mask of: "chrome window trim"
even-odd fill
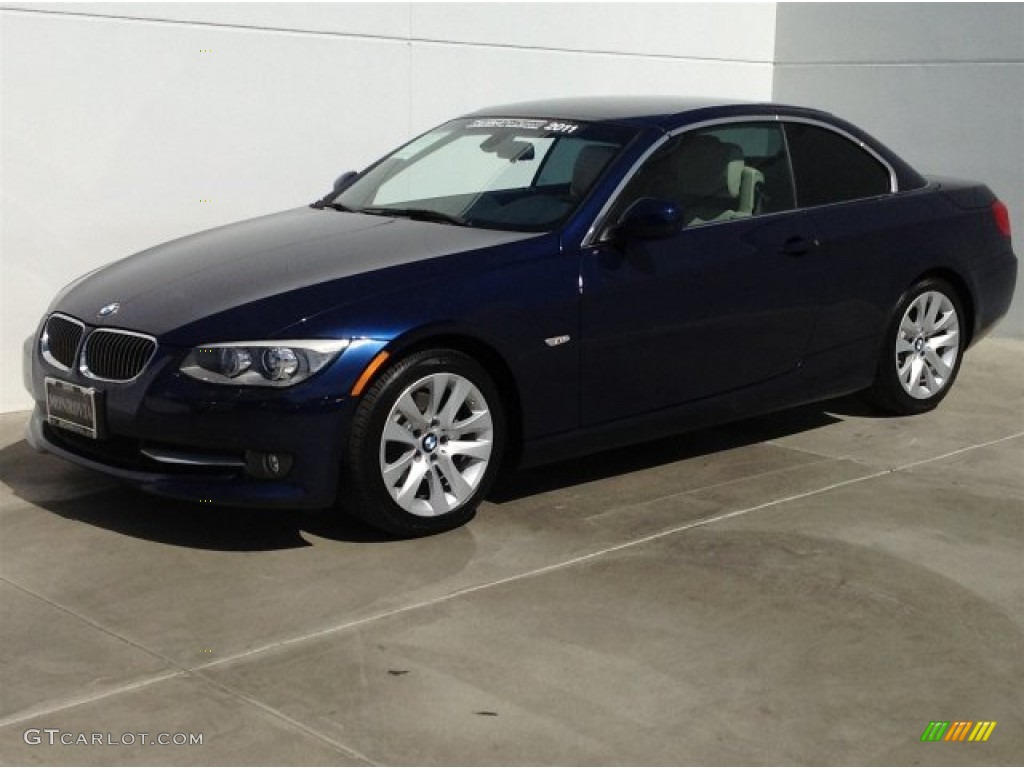
[[[787,166],[791,188],[794,207],[795,210],[799,210],[799,196],[796,183],[796,178],[791,155],[789,139],[784,125],[780,125],[780,129],[784,150],[786,153]]]
[[[61,363],[50,353],[49,347],[48,326],[51,319],[57,317],[76,325],[82,329],[82,333],[75,350],[76,353],[82,348],[83,342],[86,336],[85,331],[86,327],[84,323],[76,318],[70,316],[59,312],[53,312],[48,316],[43,324],[42,331],[39,342],[41,355],[47,363],[61,371],[70,372],[72,368]],[[77,353],[72,358],[77,358]]]
[[[120,329],[100,327],[89,333],[81,347],[79,358],[79,372],[87,378],[98,381],[123,384],[133,382],[140,378],[147,369],[155,356],[159,346],[156,338],[152,335]],[[111,379],[98,376],[90,371],[86,362],[86,353],[89,344],[96,335],[102,333],[133,336],[153,341],[153,350],[141,367],[137,375],[129,379]]]
[[[790,211],[781,211],[766,215],[773,215],[873,199],[878,196],[851,199],[819,206],[809,206],[804,208],[799,205],[799,192],[793,171],[788,141],[785,130],[785,123],[802,123],[830,130],[856,145],[878,162],[888,171],[890,180],[889,194],[899,193],[898,177],[893,166],[875,150],[864,142],[846,131],[823,121],[812,118],[777,114],[763,115],[737,116],[708,120],[686,125],[667,132],[642,154],[633,164],[595,217],[580,245],[581,250],[604,241],[598,237],[606,227],[605,219],[624,189],[647,160],[664,144],[681,134],[710,127],[740,123],[782,123],[782,134],[794,190],[795,207]],[[696,226],[730,223],[726,222],[708,222]]]

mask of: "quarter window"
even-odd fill
[[[842,135],[817,126],[799,123],[788,123],[785,128],[796,184],[796,198],[800,207],[815,206],[883,195],[892,191],[889,170],[870,154]]]

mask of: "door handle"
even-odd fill
[[[803,256],[815,250],[820,246],[820,242],[815,238],[809,238],[801,236],[794,236],[787,239],[779,248],[780,253],[790,256],[797,257]]]

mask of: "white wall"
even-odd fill
[[[305,203],[322,194],[341,170],[362,167],[405,138],[464,111],[496,103],[559,95],[671,93],[789,101],[830,109],[870,130],[920,169],[986,180],[1010,206],[1018,244],[1024,235],[1024,6],[1018,4],[688,4],[192,3],[6,3],[0,21],[0,359],[17,362],[0,368],[0,411],[30,407],[19,378],[20,347],[57,289],[82,272],[165,240],[209,227]],[[1011,316],[996,333],[1024,336],[1024,281]]]
[[[796,4],[778,4],[774,99],[808,104],[838,113],[872,133],[923,173],[964,177],[984,181],[1009,205],[1018,257],[1024,240],[1024,5],[1017,3],[995,4],[867,3]],[[993,333],[1006,336],[1024,337],[1024,275],[1009,314]]]
[[[609,93],[673,93],[769,99],[775,10],[773,5],[557,4],[407,4],[7,3],[0,13],[0,178],[2,190],[0,233],[0,358],[10,362],[0,370],[0,411],[31,407],[20,383],[20,347],[59,288],[80,273],[162,241],[228,222],[303,204],[321,195],[340,171],[362,167],[404,139],[460,113],[491,104],[549,96]]]

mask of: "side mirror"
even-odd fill
[[[359,177],[358,173],[354,171],[345,172],[335,180],[332,191],[320,199],[310,205],[317,209],[322,209],[339,195]]]
[[[616,237],[627,239],[662,239],[670,237],[681,231],[683,227],[683,213],[679,206],[672,201],[652,198],[642,198],[637,200],[624,212],[615,228]]]
[[[359,174],[354,171],[349,171],[344,173],[335,180],[332,191],[334,195],[340,194],[343,191],[358,178]]]

